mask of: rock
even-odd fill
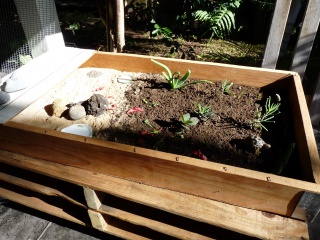
[[[265,142],[261,137],[252,135],[244,139],[246,145],[249,149],[254,150],[255,153],[259,153],[261,149],[267,149],[271,148],[271,145]]]
[[[76,105],[72,106],[69,110],[69,115],[72,120],[78,120],[84,117],[85,115],[86,117],[86,112],[85,108],[81,105]]]
[[[82,106],[84,106],[86,111],[87,115],[92,115],[96,117],[106,112],[107,109],[109,104],[108,101],[103,95],[99,94],[93,94],[90,98],[82,103]]]
[[[64,100],[60,98],[55,100],[54,101],[52,104],[53,116],[60,117],[63,113],[63,112],[67,110],[67,102]]]
[[[28,73],[24,70],[20,69],[16,69],[12,74],[11,77],[7,80],[5,84],[4,91],[9,93],[14,92],[27,88],[30,84],[31,81],[29,76],[28,78]]]
[[[10,101],[10,97],[9,93],[1,91],[0,92],[0,105],[2,105]]]
[[[102,72],[94,70],[93,70],[87,73],[88,78],[89,77],[94,78],[100,77],[102,74]]]

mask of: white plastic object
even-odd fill
[[[62,129],[61,132],[63,132],[78,135],[88,137],[92,137],[92,129],[89,125],[85,124],[74,124],[70,126]]]

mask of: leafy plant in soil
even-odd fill
[[[163,75],[170,85],[172,89],[177,89],[185,87],[193,84],[204,83],[210,83],[211,85],[211,81],[205,80],[191,81],[193,82],[186,83],[191,73],[192,72],[188,69],[185,75],[181,78],[180,73],[181,72],[175,72],[172,74],[171,70],[164,64],[157,61],[153,59],[151,59],[151,61],[164,68],[166,72],[163,72]]]
[[[197,109],[196,111],[195,109],[195,112],[198,116],[200,120],[204,122],[213,117],[214,113],[211,109],[211,106],[210,105],[206,105],[202,106],[198,101],[196,105]]]
[[[271,103],[271,97],[269,96],[266,101],[265,105],[265,109],[264,113],[262,113],[262,109],[258,109],[256,110],[257,112],[255,117],[252,123],[252,126],[256,128],[262,128],[267,131],[269,130],[263,125],[266,123],[275,123],[275,121],[271,121],[271,119],[274,119],[274,116],[280,113],[279,109],[280,105],[280,103]]]
[[[186,130],[190,130],[189,126],[194,126],[198,124],[199,123],[199,119],[195,117],[191,117],[190,113],[188,113],[184,114],[180,113],[180,127],[174,132],[179,135],[183,138],[184,137],[183,134]]]
[[[230,95],[233,94],[230,92],[230,88],[233,86],[233,82],[229,83],[228,84],[228,79],[227,81],[226,79],[222,81],[221,85],[222,93]]]

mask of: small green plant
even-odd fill
[[[203,34],[203,36],[210,32],[212,33],[210,37],[209,42],[215,37],[219,38],[223,38],[228,35],[236,28],[235,23],[235,14],[236,10],[241,6],[242,0],[232,0],[230,1],[221,1],[224,3],[219,3],[218,7],[211,11],[201,10],[197,10],[194,15],[196,20],[209,25],[209,29]]]
[[[257,99],[260,100],[263,98],[263,93],[259,93]]]
[[[273,119],[275,115],[279,114],[280,113],[279,109],[280,105],[280,103],[271,103],[271,97],[269,96],[266,101],[265,105],[265,109],[264,113],[262,113],[262,109],[259,110],[257,107],[256,114],[256,115],[252,123],[252,126],[256,128],[262,128],[267,131],[269,130],[262,124],[267,123],[275,123],[275,121],[270,120]]]
[[[164,64],[157,61],[153,59],[151,59],[151,61],[164,68],[166,72],[164,72],[162,73],[165,78],[168,82],[172,89],[177,89],[182,88],[188,86],[192,84],[204,83],[208,83],[212,84],[212,82],[208,80],[202,80],[194,81],[187,83],[186,82],[189,77],[191,73],[190,69],[189,71],[188,69],[186,73],[181,79],[180,72],[175,72],[172,74],[171,70]]]
[[[214,115],[214,112],[210,109],[213,108],[209,105],[206,105],[202,106],[198,101],[196,105],[197,106],[197,110],[195,110],[195,112],[199,117],[200,120],[204,122],[205,121],[206,121]]]
[[[226,79],[222,81],[221,85],[222,93],[230,95],[233,94],[230,92],[230,88],[233,86],[233,82],[229,83],[228,84],[228,79],[227,81]]]
[[[152,105],[150,106],[155,107],[159,105],[159,104],[155,102],[153,102],[149,104]],[[143,98],[145,99],[142,99],[143,103],[144,103],[148,105],[149,103],[147,99]]]
[[[238,100],[239,99],[245,94],[245,91],[243,89],[238,96]]]
[[[172,35],[173,35],[172,31],[167,27],[162,27],[158,24],[154,21],[156,20],[153,20],[150,22],[154,24],[154,29],[151,33],[152,38],[153,37],[160,36],[164,36],[164,38],[171,39],[172,39]]]
[[[184,114],[180,113],[180,127],[179,127],[175,130],[175,134],[179,135],[181,138],[185,138],[184,137],[183,133],[187,130],[190,130],[189,126],[193,126],[197,124],[199,121],[200,120],[196,117],[191,117],[190,113],[188,113]]]
[[[151,131],[150,134],[159,134],[160,133],[162,129],[156,129],[151,123],[148,119],[144,119],[146,120],[143,120],[143,124],[144,123],[152,129],[152,133]]]
[[[189,126],[193,126],[197,124],[199,121],[200,120],[196,117],[191,117],[190,113],[182,114],[181,112],[180,116],[180,120],[182,124],[180,125],[185,129],[190,131]]]

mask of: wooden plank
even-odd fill
[[[309,0],[303,21],[302,27],[299,36],[297,44],[294,51],[292,64],[291,65],[290,70],[298,72],[302,80],[303,79],[314,41],[318,28],[320,20],[320,5],[318,0]]]
[[[133,224],[147,227],[158,232],[160,232],[179,239],[198,239],[196,240],[204,239],[202,240],[207,239],[207,240],[212,239],[211,237],[207,237],[201,234],[195,233],[194,232],[177,227],[171,225],[166,223],[166,219],[159,219],[161,220],[147,218],[142,216],[137,215],[123,210],[108,206],[104,205],[102,205],[99,210],[99,212],[115,217],[122,219],[122,220],[127,221]]]
[[[300,164],[305,178],[310,181],[314,181],[319,184],[320,182],[320,163],[319,156],[312,125],[311,122],[305,97],[303,95],[299,95],[296,97],[290,97],[291,106],[292,106],[293,115],[295,119],[294,123],[296,131],[296,138],[299,142],[297,146],[299,150],[300,160]],[[300,79],[298,76],[294,76],[294,82],[289,87],[289,94],[294,96],[296,92],[303,92],[302,86],[300,83]]]
[[[320,122],[320,74],[319,74],[316,81],[316,85],[312,99],[309,109],[311,121],[314,126],[319,126]]]
[[[110,216],[106,215],[102,215],[101,213],[88,209],[88,213],[92,223],[93,227],[103,232],[109,232],[111,228],[114,235],[120,237],[124,239],[131,239],[136,240],[134,239],[140,240],[153,239],[157,238],[160,239],[165,237],[163,235],[159,233],[159,236],[157,236],[157,233],[146,230],[143,232],[141,228],[134,231],[128,231],[124,234],[119,232],[119,234],[117,234],[116,228],[113,226],[115,222],[120,221],[115,218],[111,218]]]
[[[222,203],[212,200],[178,192],[149,186],[137,183],[95,172],[85,170],[38,159],[4,151],[0,151],[0,161],[9,164],[40,173],[79,185],[84,186],[132,201],[198,221],[207,223],[216,226],[240,233],[261,238],[276,239],[285,236],[296,236],[307,238],[307,226],[305,222],[300,221],[272,214],[267,214],[263,212]],[[319,191],[318,185],[286,179],[288,184],[303,188],[312,188]],[[272,186],[270,186],[270,199],[266,195],[263,203],[273,202]],[[271,177],[271,181],[276,183],[279,179]],[[236,198],[242,193],[239,191],[234,197]],[[299,191],[295,193],[299,195]]]
[[[84,194],[88,207],[94,209],[98,210],[101,206],[102,205],[101,201],[103,200],[105,194],[101,192],[97,193],[93,190],[89,188],[85,187],[84,188]]]
[[[63,48],[43,54],[28,64],[23,66],[19,69],[25,72],[32,80],[28,88],[16,92],[10,93],[10,102],[0,105],[0,124],[6,122],[31,104],[37,99],[59,82],[62,80],[92,55],[93,50],[89,50],[70,48]]]
[[[311,184],[296,180],[265,173],[204,161],[199,161],[189,157],[182,156],[110,142],[78,136],[16,123],[10,122],[0,126],[0,149],[1,149],[58,163],[122,178],[132,181],[160,187],[217,200],[224,202],[255,209],[290,216],[304,190],[320,192],[320,187]]]
[[[106,219],[103,218],[102,214],[92,210],[88,209],[88,213],[93,227],[101,231],[105,231],[106,228],[108,224],[107,223]],[[110,219],[109,217],[108,221]]]
[[[273,16],[266,47],[264,54],[264,57],[262,63],[262,67],[265,68],[275,69],[278,59],[282,42],[289,13],[292,0],[283,0],[281,1],[276,1],[276,4]]]
[[[89,188],[85,187],[84,192],[89,207],[91,207],[98,211],[93,211],[89,210],[89,215],[93,226],[96,226],[97,229],[104,229],[107,225],[108,217],[105,221],[106,216],[110,216],[115,217],[133,224],[146,227],[158,232],[159,232],[181,239],[213,239],[202,235],[195,233],[191,231],[179,228],[180,227],[173,226],[167,223],[168,219],[164,219],[159,216],[153,215],[152,218],[145,217],[134,213],[136,209],[134,209],[130,212],[126,211],[113,207],[101,203],[102,199],[97,196],[102,192],[95,191]],[[128,201],[125,205],[130,204]],[[100,214],[103,213],[104,217]]]
[[[8,183],[30,190],[49,196],[55,196],[60,197],[76,205],[85,208],[87,207],[82,203],[70,197],[58,190],[33,182],[11,175],[1,172],[0,173],[0,180],[1,180]]]
[[[0,196],[4,196],[8,199],[23,205],[66,220],[74,222],[78,224],[87,226],[91,226],[90,220],[86,210],[84,208],[80,208],[75,205],[55,205],[52,201],[48,203],[48,199],[44,199],[39,195],[33,194],[29,192],[19,191],[19,189],[12,188],[12,186],[5,184],[7,183],[0,182]],[[144,233],[140,230],[136,231],[131,224],[112,218],[110,221],[112,223],[108,227],[103,229],[103,232],[125,239],[156,239],[143,237]],[[152,237],[156,236],[156,233],[153,233]],[[151,235],[149,232],[144,235]],[[74,214],[69,212],[77,212]]]
[[[76,217],[68,212],[60,206],[58,206],[52,205],[46,202],[46,200],[42,200],[41,198],[37,198],[35,194],[30,194],[30,192],[24,193],[19,192],[19,190],[15,189],[14,190],[11,186],[7,186],[5,182],[1,182],[0,187],[0,196],[5,196],[6,199],[10,200],[31,208],[62,218],[76,223],[82,225],[90,225],[89,219],[88,219],[86,215],[83,215],[82,219],[80,214]],[[86,213],[86,211],[83,212]]]
[[[185,72],[189,69],[191,70],[191,78],[207,79],[221,82],[224,78],[238,84],[248,85],[256,87],[260,87],[268,85],[278,80],[293,74],[293,72],[266,69],[251,67],[246,67],[234,65],[185,60],[179,60],[167,58],[153,57],[155,59],[165,64],[170,68],[172,72],[178,71]],[[111,68],[123,71],[140,72],[162,73],[163,69],[152,62],[150,56],[135,55],[133,54],[102,53],[98,52],[80,66],[80,68],[88,67],[107,68]]]

